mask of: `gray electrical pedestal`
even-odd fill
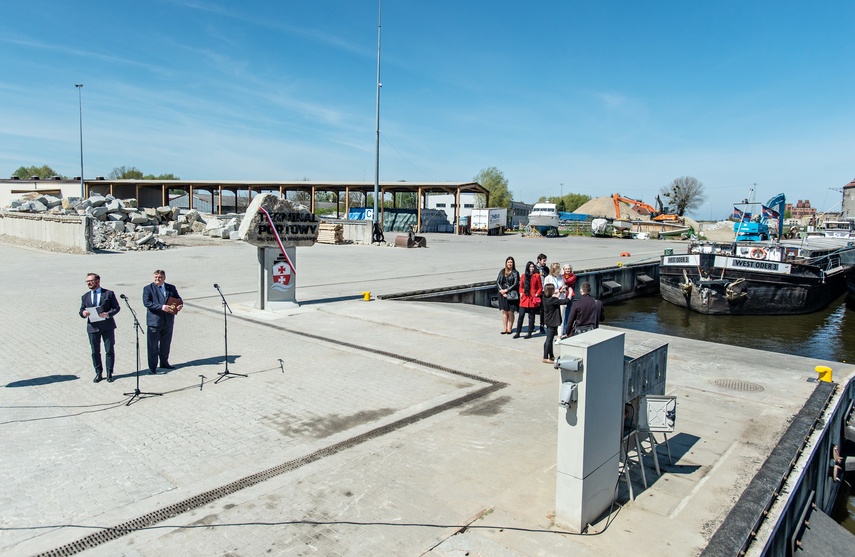
[[[624,351],[624,334],[600,329],[595,330],[559,341],[555,366],[559,372],[559,407],[558,418],[556,504],[555,522],[558,527],[581,533],[609,509],[613,501],[619,470],[623,407]]]

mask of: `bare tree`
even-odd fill
[[[661,195],[667,199],[670,206],[670,212],[683,216],[686,212],[701,207],[705,201],[705,195],[703,183],[693,177],[685,176],[674,180],[669,184],[662,187],[660,191]]]

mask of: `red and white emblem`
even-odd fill
[[[289,264],[283,261],[280,261],[275,263],[272,270],[273,272],[273,283],[270,287],[275,290],[288,290],[293,286],[292,281],[292,270]]]

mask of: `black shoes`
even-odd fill
[[[108,374],[107,379],[108,382],[110,383],[114,382],[114,378],[112,374]]]
[[[527,333],[529,334],[526,334],[524,338],[527,339],[528,339],[532,338],[532,334],[531,333]]]
[[[156,369],[150,368],[149,371],[150,374],[155,375],[158,373]]]
[[[98,383],[102,381],[103,379],[101,375],[99,374],[98,376],[97,374],[93,380],[94,383]]]
[[[516,339],[520,337],[521,336],[517,333],[518,334],[514,334],[512,338]]]
[[[177,369],[176,368],[176,367],[168,363],[160,365],[160,368],[171,370]]]

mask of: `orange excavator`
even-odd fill
[[[651,220],[661,222],[665,221],[670,222],[679,222],[680,218],[677,214],[664,213],[661,201],[657,195],[657,201],[658,209],[641,201],[620,196],[619,192],[612,195],[614,203],[616,219],[621,219],[620,206],[621,202],[629,204],[633,210],[643,215],[649,215]]]

